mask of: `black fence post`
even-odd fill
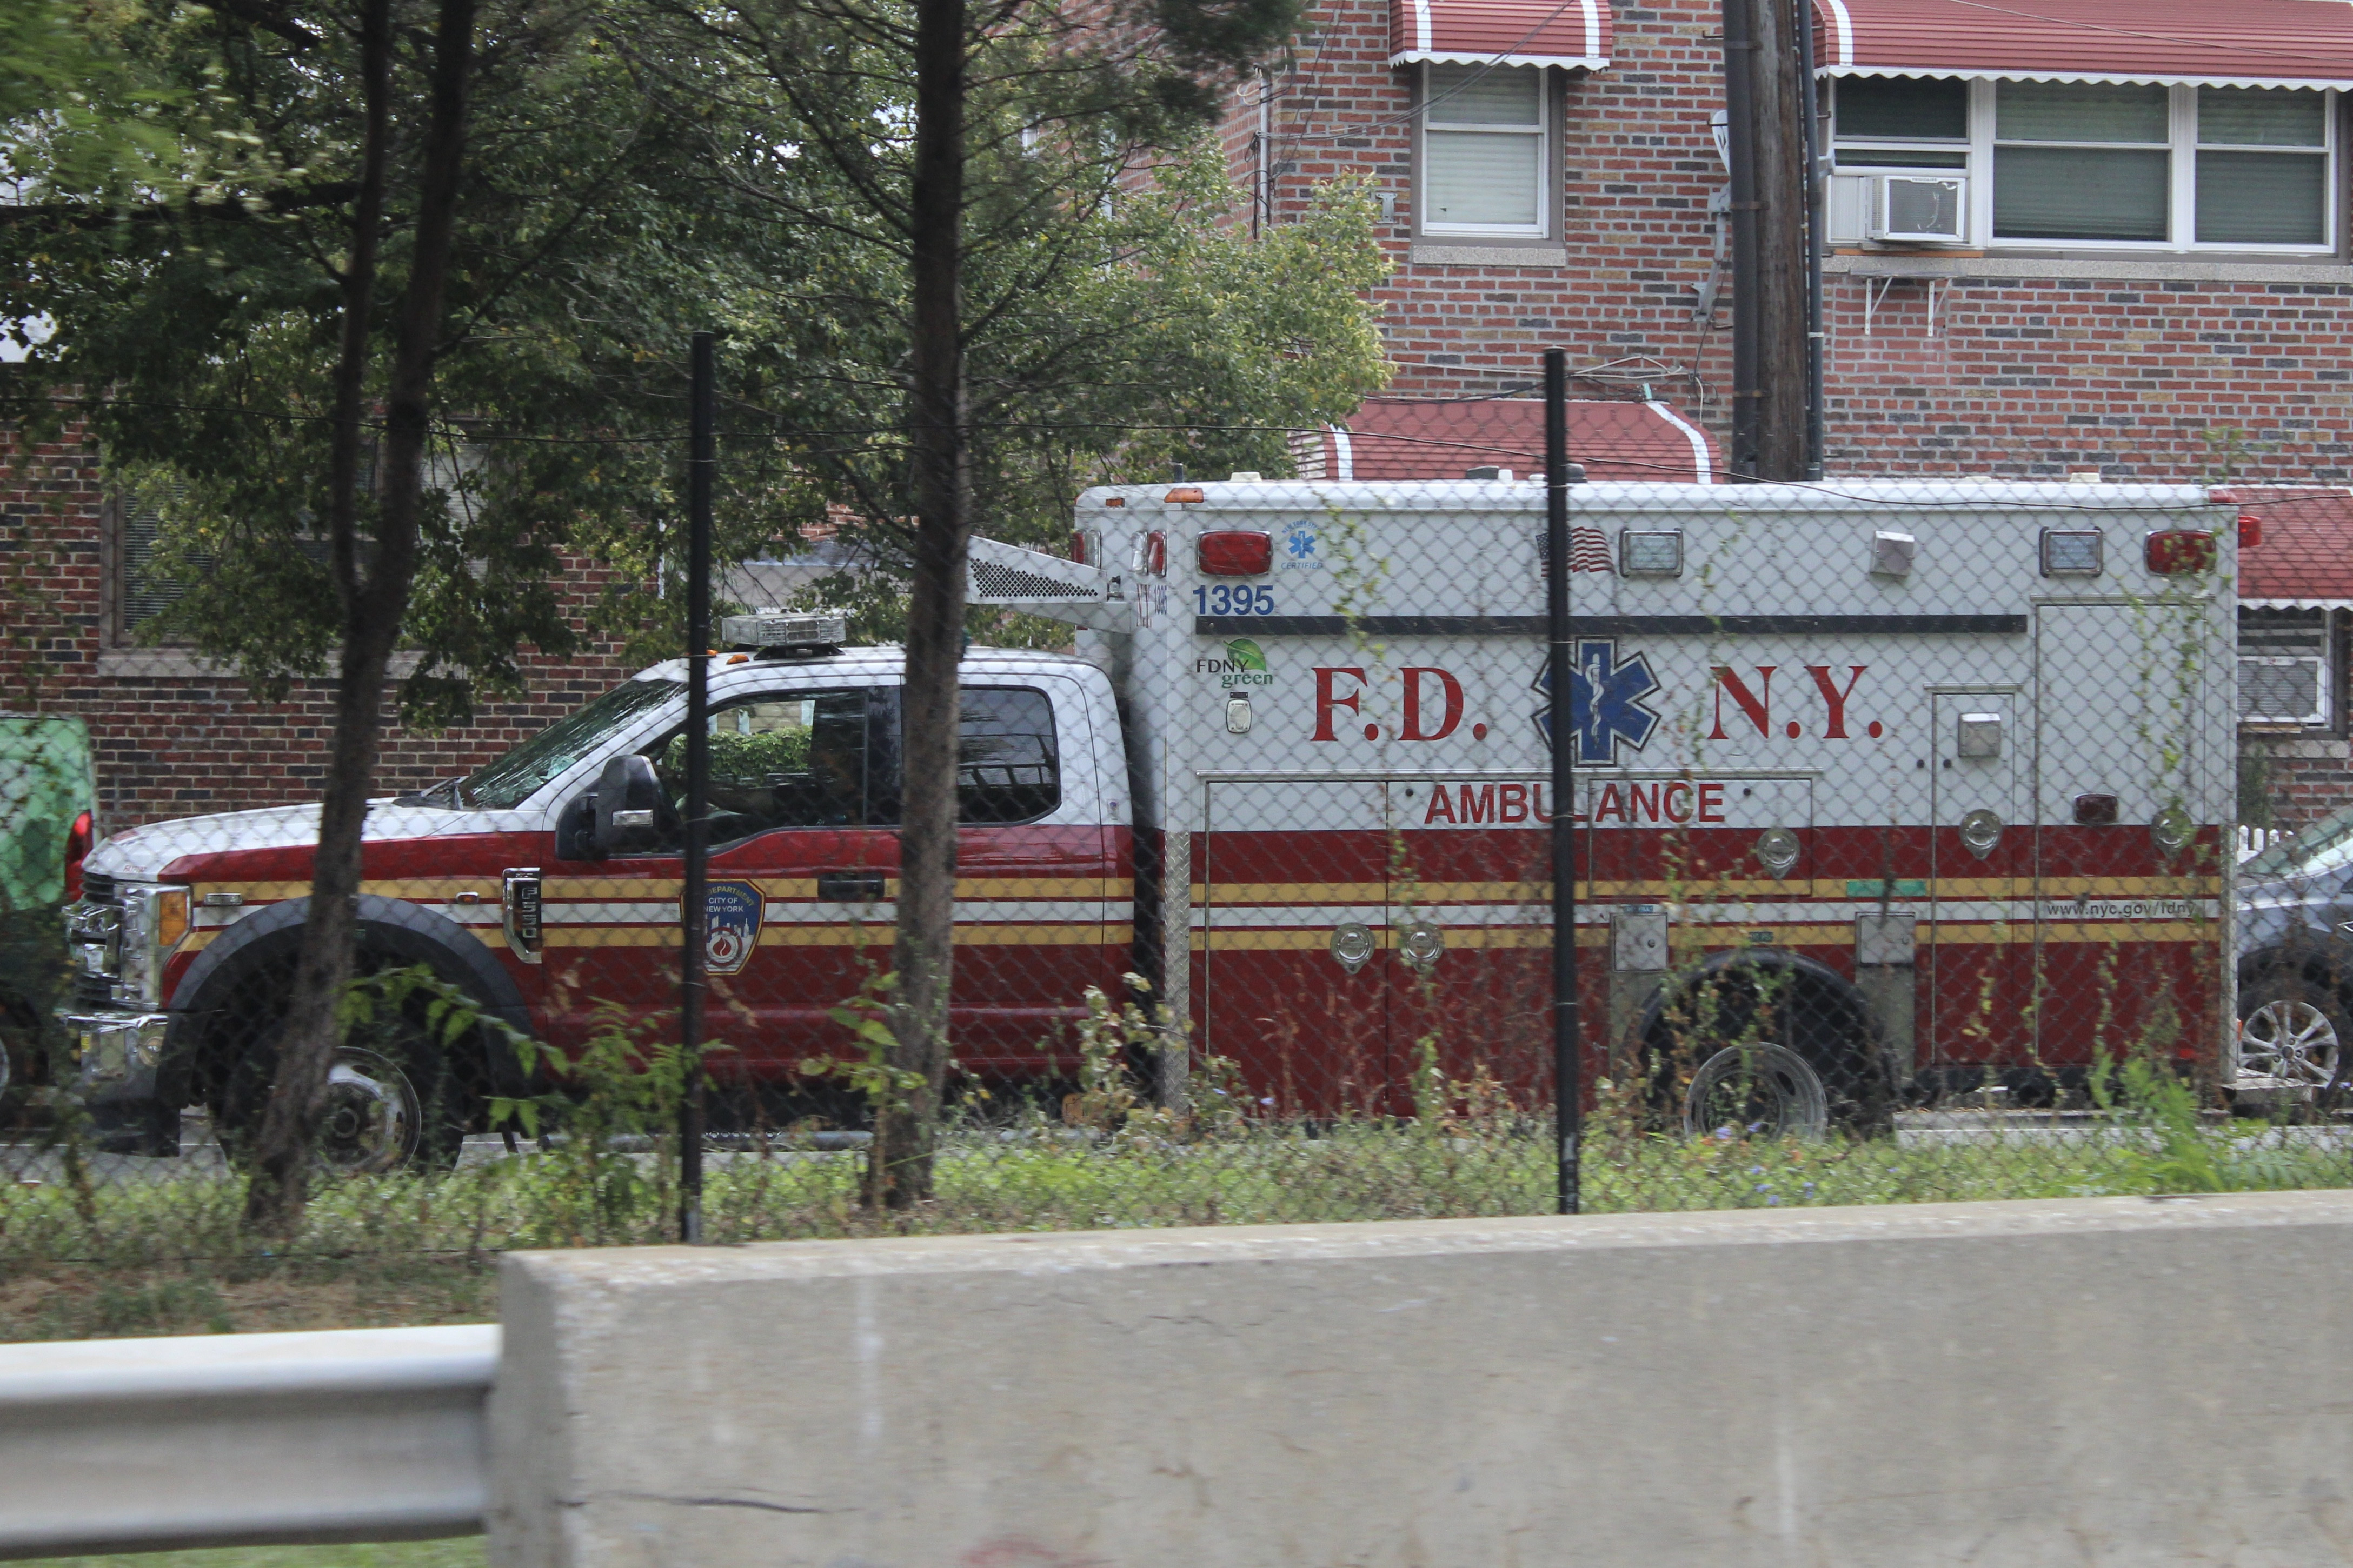
[[[1576,938],[1572,658],[1570,611],[1569,468],[1567,432],[1567,352],[1551,349],[1545,353],[1548,666],[1548,726],[1551,742],[1551,854],[1553,916],[1552,1024],[1556,1084],[1556,1208],[1561,1215],[1577,1214],[1580,1205],[1581,1084]]]
[[[690,421],[687,666],[687,780],[681,897],[681,1029],[683,1079],[680,1119],[680,1239],[691,1245],[702,1241],[703,1151],[705,1114],[702,1055],[706,996],[708,803],[709,771],[708,666],[711,650],[712,509],[715,458],[714,339],[711,332],[697,332],[691,339]]]

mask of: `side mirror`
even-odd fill
[[[596,785],[594,844],[600,857],[653,849],[659,839],[659,820],[663,805],[659,783],[650,758],[636,754],[612,757],[606,764]]]

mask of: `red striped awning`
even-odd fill
[[[2287,487],[2240,486],[2214,489],[2213,500],[2238,504],[2242,515],[2258,519],[2253,531],[2242,525],[2238,590],[2242,606],[2266,608],[2353,608],[2353,491],[2341,487]]]
[[[1293,438],[1301,478],[1320,480],[1461,479],[1474,467],[1510,469],[1519,478],[1540,477],[1544,470],[1544,402],[1536,397],[1451,400],[1368,398],[1345,424]],[[1574,400],[1567,404],[1569,453],[1591,479],[1715,483],[1720,467],[1707,437],[1697,426],[1662,402]]]
[[[1391,66],[1418,62],[1548,66],[1590,70],[1608,68],[1611,24],[1609,0],[1391,0]]]
[[[2024,79],[2242,86],[2283,85],[2353,88],[2353,6],[2341,0],[1817,0],[1817,61],[1823,73],[1837,75],[1996,77]]]

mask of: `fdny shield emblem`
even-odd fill
[[[757,944],[765,911],[765,900],[755,885],[749,881],[731,880],[711,882],[706,889],[705,935],[706,973],[725,977],[741,973]]]

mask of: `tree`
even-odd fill
[[[731,191],[816,237],[839,260],[816,289],[794,300],[796,363],[771,365],[781,441],[818,493],[853,503],[871,547],[906,573],[904,721],[892,1066],[919,1088],[879,1116],[869,1191],[898,1207],[931,1194],[933,1142],[945,1079],[956,848],[957,691],[968,539],[984,516],[1018,537],[1094,462],[1184,447],[1162,431],[1134,438],[1151,414],[1170,425],[1216,407],[1235,423],[1280,412],[1297,419],[1342,415],[1380,380],[1378,348],[1355,290],[1378,278],[1366,203],[1338,195],[1297,238],[1252,258],[1238,241],[1213,238],[1227,188],[1213,149],[1196,142],[1225,80],[1291,30],[1293,0],[1161,0],[1155,5],[1061,7],[1052,0],[763,0],[722,10],[680,4],[635,46],[640,67],[674,101],[718,104],[712,159]],[[1322,288],[1298,264],[1316,239],[1334,245]],[[1303,311],[1260,284],[1277,279],[1309,301]],[[1288,462],[1259,431],[1233,442]],[[1263,312],[1255,325],[1233,312],[1245,300]]]
[[[131,69],[182,113],[171,129],[185,145],[209,132],[241,151],[168,189],[67,179],[68,159],[26,155],[49,173],[0,227],[13,266],[0,287],[0,318],[47,317],[57,330],[11,386],[15,416],[36,428],[59,416],[49,389],[79,384],[115,477],[143,484],[160,503],[188,589],[169,621],[273,696],[295,675],[336,673],[335,724],[309,914],[265,1119],[251,1139],[250,1222],[282,1230],[299,1218],[353,953],[361,844],[392,652],[406,638],[423,657],[402,688],[402,711],[418,723],[463,720],[479,693],[515,689],[519,644],[564,653],[574,636],[549,583],[569,530],[619,531],[617,513],[659,491],[666,448],[632,444],[638,424],[675,421],[673,388],[631,384],[649,338],[649,293],[678,268],[629,268],[675,240],[673,203],[647,195],[664,144],[620,66],[596,45],[593,10],[467,0],[329,0],[304,12],[176,9],[125,27],[119,47]],[[615,436],[612,447],[538,443],[548,428]],[[600,451],[616,485],[593,486]],[[490,458],[460,462],[459,436]],[[623,315],[618,346],[600,334]]]
[[[576,632],[551,582],[567,558],[609,563],[621,581],[586,618],[649,659],[681,647],[681,372],[691,331],[720,330],[729,374],[721,556],[741,558],[851,501],[862,542],[902,574],[918,565],[907,394],[916,342],[907,207],[914,97],[912,58],[830,16],[659,12],[479,0],[464,142],[448,202],[439,330],[427,334],[417,287],[438,54],[423,0],[325,0],[314,10],[267,14],[315,41],[197,8],[153,14],[121,33],[123,56],[181,103],[175,133],[237,148],[173,191],[46,185],[28,206],[0,210],[0,317],[47,315],[58,328],[12,391],[17,418],[58,418],[45,389],[80,384],[112,479],[137,485],[165,518],[164,562],[186,584],[164,626],[238,664],[261,696],[331,668],[343,679],[338,748],[313,904],[348,902],[384,681],[368,648],[415,650],[398,705],[406,723],[448,725],[521,685],[520,646],[564,654]],[[1279,468],[1282,426],[1340,416],[1381,379],[1380,351],[1359,292],[1380,276],[1368,202],[1336,192],[1308,224],[1254,247],[1224,218],[1231,187],[1198,129],[1198,78],[1013,34],[983,41],[994,67],[963,216],[961,356],[978,392],[962,416],[958,514],[1005,537],[1040,539],[1066,525],[1073,491],[1121,462],[1217,461]],[[281,1226],[300,1208],[303,1084],[334,1043],[312,998],[334,995],[332,959],[305,971],[302,1030],[280,1064],[288,1110],[269,1134],[255,1221]],[[934,948],[944,961],[953,857],[953,673],[963,578],[931,555],[932,615],[949,615],[931,677],[949,679],[932,854]],[[922,1156],[945,1061],[936,1054],[906,1147]],[[907,604],[892,599],[867,629],[907,626]],[[349,963],[350,922],[317,933]]]

